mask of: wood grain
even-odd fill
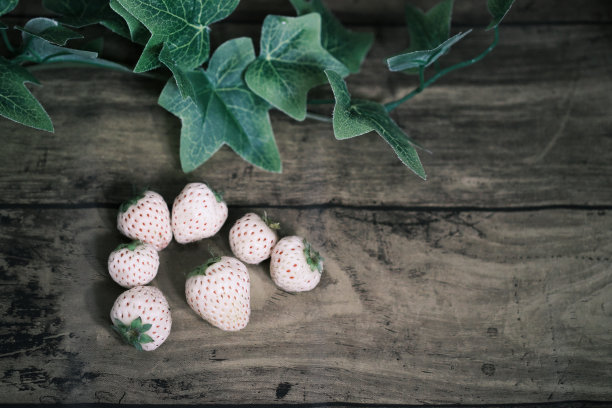
[[[344,209],[268,209],[285,224],[284,233],[306,235],[324,253],[327,269],[319,286],[314,291],[293,296],[275,289],[268,276],[265,264],[251,268],[253,319],[242,332],[225,333],[198,319],[183,299],[184,274],[205,260],[209,244],[227,252],[226,236],[231,223],[249,209],[231,208],[229,222],[215,239],[183,247],[175,243],[162,252],[160,272],[154,283],[167,295],[173,311],[173,330],[167,342],[154,353],[139,353],[122,344],[109,327],[109,309],[121,290],[105,273],[107,254],[122,240],[114,226],[115,210],[98,208],[68,209],[1,209],[0,245],[6,255],[0,262],[3,321],[0,327],[1,402],[224,403],[324,402],[369,403],[510,403],[579,400],[611,400],[612,294],[612,216],[606,211],[437,212],[375,211]]]
[[[316,205],[438,207],[607,206],[612,202],[611,118],[612,78],[610,74],[612,30],[609,26],[524,26],[504,28],[501,45],[484,61],[445,78],[393,113],[395,121],[434,153],[421,155],[430,180],[424,183],[402,166],[386,143],[374,133],[345,141],[335,141],[330,125],[313,121],[295,122],[276,112],[271,116],[284,166],[281,176],[254,169],[225,147],[206,164],[186,177],[180,170],[178,155],[180,121],[155,104],[163,83],[119,73],[82,69],[37,72],[44,86],[32,88],[54,120],[56,134],[43,133],[0,119],[3,148],[0,152],[1,190],[0,204],[116,204],[130,197],[133,186],[150,185],[169,197],[179,192],[186,180],[205,180],[225,191],[230,205]],[[377,32],[379,42],[364,65],[363,72],[348,79],[352,94],[386,102],[407,93],[414,85],[413,77],[386,72],[381,62],[384,56],[400,50],[405,44],[395,41],[402,29],[382,29]],[[450,62],[468,58],[487,45],[491,36],[481,33],[449,55]]]
[[[564,22],[612,22],[612,12],[606,0],[591,0],[582,3],[578,6],[572,0],[517,0],[507,18],[507,22],[518,23],[537,23],[545,21]],[[377,25],[404,24],[404,8],[407,3],[426,10],[435,5],[438,1],[428,0],[379,0],[375,2],[367,0],[354,0],[350,1],[326,0],[325,4],[345,23],[354,24]],[[267,14],[296,15],[289,2],[284,0],[243,0],[233,14],[229,16],[228,21],[235,22],[261,22]],[[456,1],[454,5],[453,22],[460,24],[488,24],[490,18],[484,2],[468,1]],[[22,1],[12,14],[20,16],[53,16],[37,2],[27,1]]]

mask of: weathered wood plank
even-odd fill
[[[606,0],[591,0],[582,3],[578,6],[572,0],[541,0],[535,1],[517,0],[511,12],[507,17],[507,22],[520,23],[528,23],[549,21],[558,22],[610,22],[612,18],[612,12]],[[394,0],[379,0],[375,2],[367,0],[340,1],[326,0],[325,4],[344,22],[354,24],[380,25],[399,24],[404,24],[403,14],[406,2],[426,10],[435,5],[438,1],[428,0],[412,0],[408,1]],[[259,22],[268,14],[294,15],[295,13],[287,0],[243,0],[235,11],[227,20],[234,22]],[[490,17],[483,2],[469,1],[456,1],[454,7],[453,21],[462,24],[486,24],[490,21]],[[22,1],[12,14],[22,16],[29,16],[52,15],[38,2]]]
[[[186,180],[206,179],[217,188],[224,189],[231,204],[305,205],[314,204],[494,207],[552,205],[608,205],[612,203],[611,117],[608,110],[612,100],[611,54],[612,28],[605,26],[504,27],[501,45],[484,61],[444,79],[392,114],[400,125],[435,154],[421,154],[430,180],[424,183],[404,168],[379,136],[372,134],[345,141],[334,140],[330,125],[313,121],[295,122],[280,114],[271,115],[284,165],[283,175],[269,174],[249,166],[227,148],[221,149],[208,163],[188,176],[181,173],[178,158],[180,121],[155,104],[163,84],[119,73],[82,69],[38,72],[44,86],[32,88],[54,119],[56,134],[50,134],[23,127],[4,119],[0,120],[3,147],[0,153],[1,204],[118,203],[131,195],[132,186],[150,185],[169,196],[177,193]],[[381,59],[406,45],[395,41],[402,29],[379,30],[379,42],[364,65],[363,72],[349,79],[350,90],[356,95],[387,102],[411,90],[415,78],[385,72]],[[488,43],[490,36],[477,34],[465,47],[460,46],[447,57],[453,62],[473,55]]]
[[[114,209],[58,209],[1,210],[0,311],[3,317],[0,329],[0,394],[3,402],[223,403],[324,402],[404,403],[510,403],[570,400],[611,400],[612,353],[612,274],[612,214],[604,211],[446,212],[372,211],[346,209],[268,210],[285,224],[285,232],[308,236],[326,256],[326,271],[319,287],[309,293],[290,295],[275,289],[263,266],[251,267],[253,319],[243,331],[231,334],[212,328],[191,312],[183,298],[184,274],[207,258],[206,251],[210,243],[226,251],[229,222],[215,239],[183,247],[173,242],[161,255],[161,270],[154,283],[164,291],[173,309],[174,328],[167,342],[154,353],[139,353],[121,344],[109,328],[108,311],[121,290],[105,274],[107,254],[122,240],[114,227]],[[230,223],[248,210],[230,208]]]

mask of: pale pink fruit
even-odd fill
[[[228,212],[227,205],[220,196],[203,183],[191,183],[186,185],[175,199],[172,208],[172,230],[176,241],[182,244],[189,243],[213,236],[220,230],[227,218]]]
[[[271,256],[270,267],[270,274],[272,279],[277,286],[282,289],[289,292],[299,292],[312,290],[319,282],[323,271],[323,260],[319,253],[313,250],[310,244],[302,238],[297,236],[289,236],[281,239],[273,249]]]
[[[157,251],[152,245],[138,241],[134,241],[128,244],[123,244],[117,247],[110,255],[108,259],[108,267],[109,273],[113,280],[120,285],[126,288],[148,284],[154,279],[157,274],[159,266],[159,256]]]
[[[150,286],[137,286],[122,293],[116,300],[112,308],[110,315],[114,328],[126,342],[139,350],[151,351],[159,347],[167,338],[170,333],[172,322],[169,305],[164,295],[158,288]]]
[[[161,195],[152,191],[147,191],[142,194],[127,202],[122,204],[119,211],[117,222],[117,226],[120,232],[129,238],[150,244],[159,252],[163,249],[172,241],[172,231],[170,223],[170,213],[166,203]]]
[[[186,280],[185,291],[187,302],[192,309],[202,318],[220,329],[228,331],[236,331],[245,327],[249,321],[250,313],[250,281],[249,274],[245,265],[235,258],[225,256],[210,261],[193,271]]]
[[[278,224],[269,222],[265,214],[263,219],[258,215],[254,213],[248,213],[234,223],[230,230],[229,235],[230,248],[235,256],[242,261],[248,264],[258,264],[269,258],[272,250],[278,239],[275,230],[279,228]]]

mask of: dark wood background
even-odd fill
[[[0,403],[67,403],[394,404],[510,404],[562,402],[559,406],[604,406],[612,397],[612,7],[608,1],[518,0],[501,29],[501,44],[482,62],[446,77],[392,114],[396,122],[434,153],[421,157],[430,178],[424,183],[405,168],[375,133],[347,141],[335,141],[330,125],[309,120],[299,123],[273,112],[272,120],[285,170],[280,176],[254,169],[225,147],[195,173],[182,174],[178,159],[180,122],[156,104],[163,83],[133,75],[94,69],[60,69],[36,72],[43,86],[31,88],[53,118],[55,134],[40,132],[0,118],[0,252]],[[173,243],[161,253],[161,268],[154,283],[168,296],[175,322],[169,340],[155,352],[139,353],[122,344],[110,329],[109,308],[122,290],[107,276],[106,261],[111,250],[125,240],[114,227],[118,204],[129,198],[134,186],[151,186],[170,202],[187,182],[204,180],[224,192],[231,211],[226,226],[216,238],[185,246]],[[308,237],[326,258],[326,271],[317,289],[296,296],[274,288],[265,265],[250,268],[252,282],[252,319],[245,330],[227,334],[203,322],[189,309],[183,297],[185,274],[205,260],[210,244],[228,252],[227,233],[234,220],[249,211],[266,212],[283,223],[285,233]],[[348,79],[352,94],[387,102],[414,88],[414,77],[386,72],[382,59],[405,48],[409,40],[401,18],[405,2],[397,0],[326,2],[352,28],[376,33],[376,42],[360,73]],[[255,35],[265,13],[292,13],[286,1],[244,1],[229,21],[213,26],[213,43],[241,35]],[[456,31],[488,23],[484,2],[455,2]],[[469,58],[487,46],[491,35],[479,29],[445,58],[449,63]],[[131,63],[138,53],[110,35],[108,56]],[[23,2],[6,21],[13,24],[42,11],[37,2]],[[428,9],[435,2],[415,0],[415,4]]]

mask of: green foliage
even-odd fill
[[[400,71],[417,68],[423,68],[428,67],[449,51],[451,47],[472,31],[470,30],[464,33],[460,33],[443,42],[435,48],[428,50],[413,51],[397,55],[387,59],[386,61],[390,71]]]
[[[409,49],[386,60],[390,70],[419,74],[419,85],[403,97],[385,104],[351,97],[343,77],[358,71],[373,42],[373,34],[347,30],[321,0],[289,0],[297,12],[297,17],[270,15],[263,20],[258,57],[249,38],[230,39],[216,49],[210,59],[209,26],[231,15],[240,0],[43,0],[43,6],[58,15],[57,19],[35,18],[20,27],[22,43],[15,47],[7,34],[7,27],[0,22],[0,36],[6,47],[8,59],[0,58],[0,114],[19,123],[49,131],[54,130],[49,117],[23,83],[38,81],[27,71],[31,67],[41,68],[48,64],[86,65],[140,73],[162,68],[162,72],[143,74],[152,77],[163,76],[166,84],[159,98],[159,104],[182,120],[180,156],[182,169],[188,173],[203,164],[225,144],[248,162],[267,171],[280,172],[282,167],[269,116],[269,109],[276,108],[299,122],[307,117],[332,122],[336,139],[345,139],[375,131],[391,146],[401,161],[422,179],[426,177],[416,149],[418,145],[392,120],[389,113],[452,71],[472,65],[483,58],[496,46],[499,36],[498,26],[512,5],[514,0],[488,0],[487,6],[492,18],[489,28],[494,30],[494,39],[487,49],[474,57],[447,67],[442,67],[439,60],[472,30],[450,36],[453,0],[443,0],[426,12],[411,6],[406,8],[406,20],[410,37]],[[77,48],[69,41],[84,38],[79,28],[98,23],[144,48],[133,70],[117,63],[98,58],[103,48],[103,40],[85,38]],[[308,113],[308,92],[320,85],[331,85],[335,100],[311,100],[310,104],[335,102],[332,120],[319,114]],[[17,4],[18,0],[0,0],[0,16],[12,10]],[[433,75],[426,78],[426,69],[435,66]]]
[[[68,26],[79,28],[96,24],[100,24],[117,34],[127,38],[131,38],[128,27],[121,17],[110,8],[109,0],[43,0],[43,6],[49,10],[60,15],[59,22]]]
[[[18,4],[18,0],[0,0],[0,16],[4,15],[12,11]]]
[[[315,12],[321,15],[321,45],[338,60],[344,64],[352,74],[358,72],[361,64],[372,45],[374,38],[372,33],[355,32],[347,29],[340,22],[325,6],[321,0],[290,0],[299,16]]]
[[[514,2],[514,0],[487,0],[487,7],[489,11],[493,18],[491,22],[487,28],[487,30],[495,28],[499,25],[510,9]]]
[[[147,43],[150,37],[150,34],[146,27],[137,19],[131,14],[116,0],[110,0],[109,6],[114,12],[118,14],[124,19],[129,31],[131,40],[139,44],[144,45]]]
[[[16,29],[53,44],[64,46],[68,40],[84,38],[82,35],[59,24],[53,20],[47,19],[34,19],[36,20],[31,20],[28,28],[15,26]],[[37,21],[40,24],[36,24]]]
[[[142,319],[138,316],[128,326],[118,319],[114,319],[113,329],[117,332],[126,343],[136,348],[137,350],[142,351],[142,344],[150,343],[154,341],[146,332],[152,328],[152,324],[142,324]]]
[[[194,0],[189,2],[158,0],[117,0],[121,5],[150,31],[155,41],[147,44],[148,52],[155,50],[163,43],[158,58],[175,73],[179,70],[191,70],[201,66],[209,57],[209,25],[225,18],[235,9],[240,0]],[[150,55],[146,58],[150,60]],[[181,92],[186,91],[181,88]]]
[[[18,4],[18,0],[0,0],[0,16],[1,16],[8,13],[14,9],[17,5]],[[0,22],[0,30],[5,30],[8,28],[4,23]]]
[[[393,149],[400,160],[422,179],[427,179],[415,147],[416,143],[409,138],[390,117],[384,106],[376,102],[365,100],[352,100],[345,83],[341,76],[333,71],[325,70],[333,91],[336,102],[333,113],[333,126],[335,137],[339,139],[345,139],[355,137],[375,130]]]
[[[53,126],[49,117],[43,108],[24,85],[27,82],[38,84],[36,78],[29,73],[26,69],[5,59],[6,58],[0,57],[0,115],[17,122],[35,128],[52,132]]]
[[[270,106],[247,87],[242,77],[243,70],[256,58],[252,43],[249,38],[237,38],[222,44],[213,55],[206,71],[200,69],[183,73],[185,80],[189,81],[191,92],[188,99],[182,97],[173,79],[169,80],[159,99],[159,104],[182,120],[180,151],[181,164],[185,172],[192,171],[206,161],[225,143],[229,146],[245,160],[265,170],[276,172],[280,172],[281,168],[280,156],[276,146],[268,113]]]
[[[451,18],[453,6],[453,0],[443,0],[426,13],[414,6],[408,5],[406,9],[406,22],[410,36],[410,46],[408,51],[430,50],[437,47],[448,39],[450,35]]]
[[[307,94],[311,88],[326,83],[324,69],[331,69],[344,76],[348,74],[348,69],[321,46],[321,16],[315,12],[299,17],[267,16],[262,27],[260,50],[260,54],[256,60],[250,64],[245,73],[245,80],[251,90],[277,108],[296,120],[303,120],[306,116]]]
[[[23,41],[27,46],[23,55],[28,57],[30,61],[41,63],[63,60],[70,56],[80,59],[92,59],[97,57],[97,53],[83,50],[57,46],[51,43],[45,38],[44,33],[56,28],[61,27],[56,20],[40,17],[28,21],[22,29],[22,35]]]

